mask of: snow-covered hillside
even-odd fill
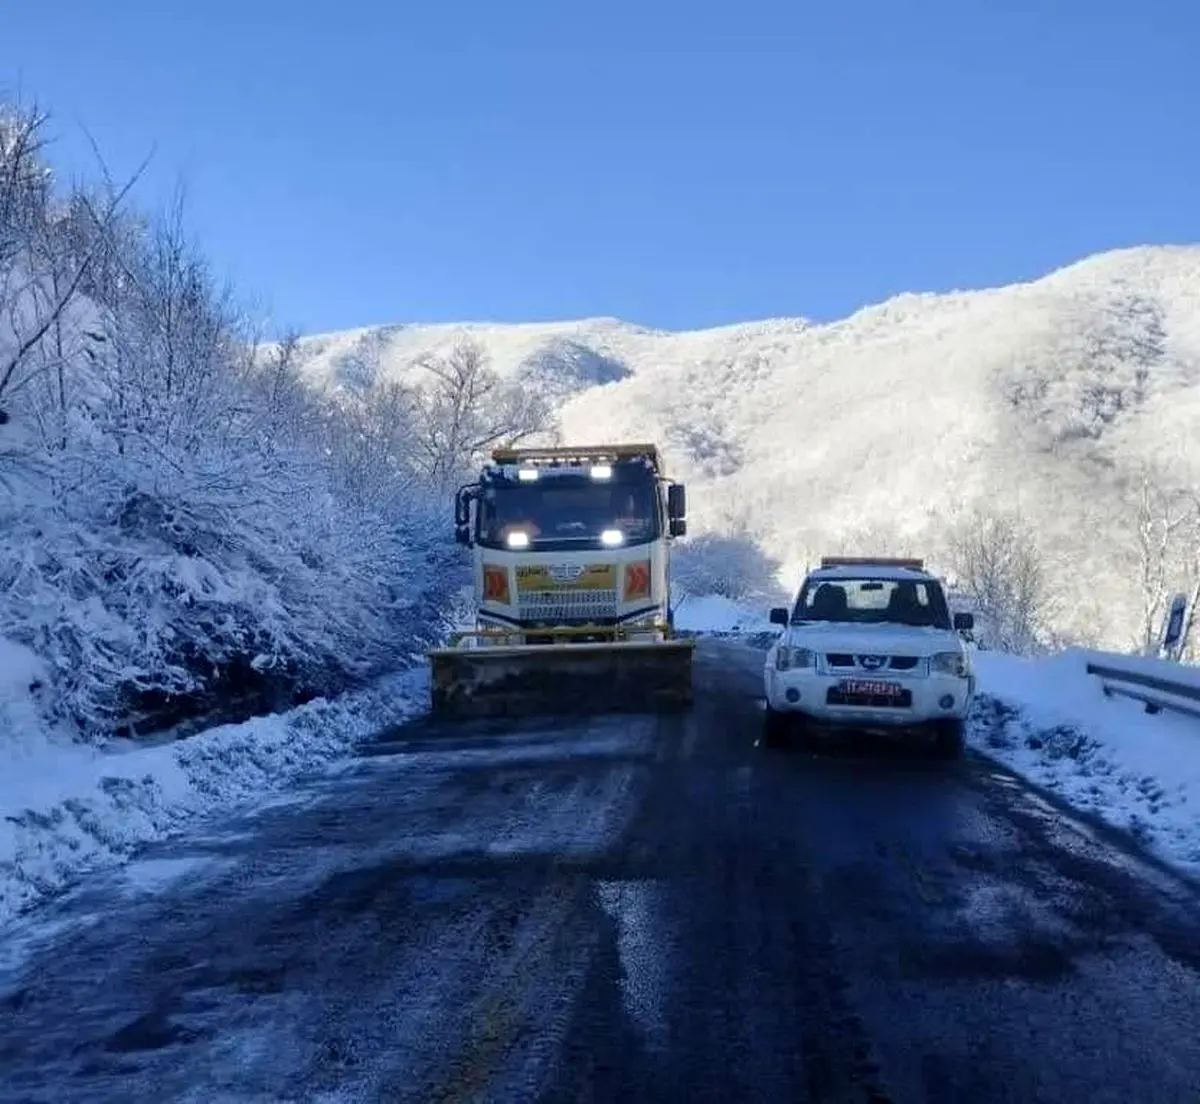
[[[1020,514],[1037,541],[1055,598],[1054,627],[1086,642],[1125,648],[1139,630],[1143,600],[1132,574],[1139,569],[1130,498],[1141,464],[1165,466],[1153,479],[1186,487],[1200,452],[1200,329],[1200,247],[1155,247],[1100,254],[1032,283],[974,292],[905,295],[828,325],[781,319],[686,333],[655,332],[607,318],[559,324],[390,326],[308,338],[302,345],[307,377],[334,387],[417,377],[415,362],[468,338],[483,346],[497,372],[552,395],[566,441],[641,437],[663,443],[676,473],[690,481],[693,531],[747,532],[781,563],[788,584],[820,552],[857,547],[941,555],[952,516],[972,506]]]

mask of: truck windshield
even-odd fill
[[[481,544],[502,547],[513,546],[510,537],[513,533],[525,533],[530,546],[564,546],[598,544],[606,531],[619,530],[622,544],[642,543],[656,539],[660,532],[657,487],[650,483],[595,482],[589,479],[577,481],[560,477],[543,479],[534,484],[502,484],[485,487],[480,493],[478,512],[478,539]]]
[[[810,580],[806,582],[799,596],[792,618],[793,622],[822,622],[876,624],[896,624],[943,629],[951,629],[950,613],[941,587],[928,581],[861,579],[840,577],[836,579]]]

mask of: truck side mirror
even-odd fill
[[[673,537],[681,537],[686,535],[687,531],[687,524],[686,520],[679,518],[672,518],[669,523],[670,527],[670,535]]]
[[[685,519],[686,515],[686,490],[684,485],[679,483],[669,484],[667,502],[668,516],[672,521]]]
[[[455,526],[455,539],[457,544],[469,547],[471,543],[469,526],[465,524],[459,524]]]
[[[974,627],[974,617],[972,613],[966,612],[959,612],[954,614],[953,619],[953,626],[956,631],[971,631]]]
[[[769,617],[770,623],[785,626],[789,624],[789,612],[787,608],[781,607],[771,608]]]
[[[469,525],[470,517],[470,501],[475,491],[475,484],[459,488],[455,496],[455,523],[457,527],[464,527]]]

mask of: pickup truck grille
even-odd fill
[[[907,671],[916,670],[921,659],[915,656],[895,655],[885,656],[869,655],[867,664],[863,662],[865,656],[846,653],[828,653],[825,658],[829,667],[841,670],[849,669],[867,671]],[[882,663],[875,663],[874,660],[882,660]]]

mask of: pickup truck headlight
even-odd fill
[[[971,674],[971,668],[969,660],[965,654],[960,652],[943,652],[931,656],[930,667],[932,673],[944,674],[959,678],[969,678]]]
[[[775,665],[777,670],[799,669],[815,667],[815,654],[809,649],[785,646],[781,646],[776,650]]]

